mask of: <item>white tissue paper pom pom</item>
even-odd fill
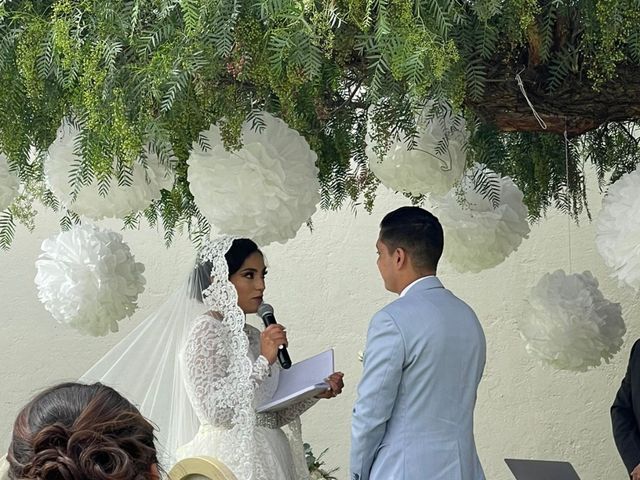
[[[390,189],[415,195],[428,194],[444,194],[462,177],[467,156],[464,150],[467,138],[464,120],[460,118],[457,125],[453,125],[453,117],[449,110],[437,116],[428,113],[432,107],[430,103],[418,119],[416,145],[410,150],[407,145],[407,136],[403,133],[391,145],[382,159],[375,151],[375,142],[372,138],[372,127],[369,121],[365,152],[369,162],[369,168],[380,181]],[[443,144],[445,133],[448,138]]]
[[[102,336],[118,330],[117,322],[130,315],[136,310],[138,295],[144,291],[145,279],[143,275],[144,265],[136,261],[120,234],[90,225],[81,225],[43,241],[42,252],[36,262],[37,273],[35,279],[38,291],[38,297],[56,321],[75,328],[83,333],[95,336]]]
[[[606,265],[614,270],[613,276],[637,290],[640,288],[640,217],[638,213],[640,209],[640,169],[624,175],[609,187],[607,194],[603,199],[601,210],[596,223],[596,242],[597,248]]]
[[[219,128],[213,124],[208,131],[201,132],[210,148],[205,150],[195,141],[189,160],[188,179],[193,196],[200,211],[221,234],[249,237],[262,246],[275,241],[282,243],[294,237],[300,228],[313,214],[320,199],[318,175],[318,170],[315,164],[317,157],[303,137],[281,120],[263,111],[261,117],[265,127],[260,132],[251,129],[251,122],[245,122],[242,129],[242,148],[234,152],[227,151],[222,142]]]
[[[532,355],[558,369],[577,371],[585,371],[590,367],[597,367],[603,360],[608,363],[615,353],[619,351],[623,342],[622,338],[626,331],[625,323],[622,317],[620,304],[607,301],[599,289],[597,281],[588,270],[581,274],[567,275],[562,269],[545,274],[531,292],[529,300],[530,312],[519,321],[520,333],[526,343],[526,350]]]
[[[482,164],[476,164],[466,172],[460,185],[450,190],[444,197],[434,198],[435,208],[445,233],[445,240],[444,258],[459,272],[477,272],[494,267],[502,262],[513,252],[517,250],[523,239],[528,237],[530,229],[527,219],[528,210],[523,201],[523,194],[509,177],[502,177]],[[481,190],[490,184],[494,186],[495,196],[484,197]]]
[[[117,178],[112,178],[106,195],[100,195],[98,182],[95,178],[90,185],[81,186],[74,201],[70,174],[80,158],[74,151],[79,131],[65,120],[58,130],[57,138],[49,148],[45,164],[46,183],[63,205],[78,214],[95,219],[101,219],[106,217],[123,218],[132,213],[145,209],[155,200],[160,198],[162,189],[172,190],[174,178],[170,165],[161,163],[159,156],[146,150],[146,167],[137,162],[132,167],[131,186],[119,185]]]
[[[0,153],[0,211],[3,211],[9,207],[13,201],[18,196],[19,190],[19,181],[16,175],[10,172],[6,157]]]

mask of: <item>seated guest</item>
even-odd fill
[[[48,389],[39,394],[22,409],[14,424],[12,437],[7,456],[9,479],[68,480],[159,480],[153,427],[132,404],[111,388],[99,383],[88,385],[76,383],[64,383]]]

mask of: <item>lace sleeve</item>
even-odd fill
[[[221,395],[229,386],[228,381],[231,358],[234,358],[229,350],[231,347],[230,336],[225,325],[214,317],[207,315],[196,321],[188,336],[183,350],[182,359],[186,388],[195,411],[201,422],[227,428],[231,427],[236,406],[231,404],[230,400]],[[255,389],[270,372],[269,363],[261,356],[254,362],[251,377]]]
[[[303,413],[317,403],[318,399],[307,399],[276,412],[271,412],[259,413],[258,415],[260,419],[259,424],[268,425],[272,428],[278,428],[289,424],[300,417]]]
[[[271,366],[268,361],[263,355],[259,355],[253,365],[252,378],[254,380],[256,388],[271,372]]]
[[[298,403],[278,412],[276,412],[278,416],[278,421],[281,425],[285,425],[297,418],[314,405],[318,402],[319,399],[311,398]]]

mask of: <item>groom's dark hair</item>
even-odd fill
[[[443,229],[437,218],[425,209],[413,206],[402,207],[387,214],[380,223],[380,239],[392,253],[396,248],[401,248],[407,253],[414,268],[418,273],[425,273],[431,271],[436,271],[439,260],[442,254],[444,243]]]

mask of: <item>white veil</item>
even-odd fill
[[[224,236],[208,243],[200,253],[200,260],[185,283],[151,315],[93,366],[80,380],[86,382],[100,381],[117,389],[140,409],[141,413],[157,426],[157,443],[162,466],[167,470],[175,463],[178,449],[193,439],[201,424],[189,398],[180,361],[180,354],[195,321],[208,311],[217,311],[230,334],[229,338],[232,361],[225,382],[214,385],[216,389],[221,389],[225,408],[231,408],[233,412],[228,438],[232,439],[231,444],[224,446],[224,460],[230,463],[239,479],[251,479],[253,470],[255,414],[253,408],[254,391],[251,384],[252,363],[248,356],[249,342],[243,330],[245,321],[244,314],[237,304],[237,291],[228,279],[228,268],[225,256],[235,238]],[[206,261],[211,263],[211,284],[198,265]]]

